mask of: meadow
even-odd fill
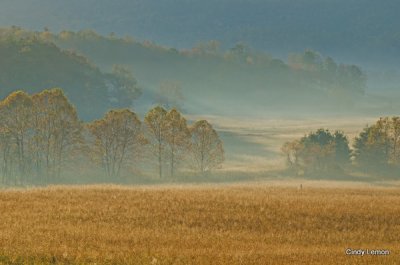
[[[298,182],[286,184],[282,182],[239,184],[139,186],[133,187],[111,186],[58,186],[43,188],[19,189],[8,189],[0,191],[0,264],[299,264],[400,264],[400,192],[398,188],[379,187],[370,185],[333,182],[310,182],[303,182],[301,190]],[[391,255],[379,256],[345,256],[346,248],[388,249]]]
[[[229,171],[250,172],[254,173],[281,170],[286,168],[285,158],[281,151],[282,145],[288,141],[292,141],[320,128],[328,129],[332,132],[337,130],[342,131],[348,136],[349,143],[352,144],[354,139],[363,129],[367,124],[372,125],[379,117],[360,116],[348,117],[319,117],[297,118],[272,116],[268,116],[259,118],[243,117],[215,116],[192,116],[188,115],[189,120],[206,119],[211,122],[218,132],[224,144],[225,154],[225,161],[222,166],[222,171]]]

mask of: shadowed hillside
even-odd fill
[[[139,94],[136,79],[143,87],[143,97],[134,105],[141,113],[155,103],[160,103],[158,98],[168,96],[160,94],[160,87],[173,85],[179,90],[181,102],[163,102],[174,107],[183,107],[187,112],[195,114],[244,115],[261,116],[267,111],[286,114],[295,112],[305,114],[314,112],[331,113],[363,112],[369,95],[364,95],[366,87],[366,75],[359,66],[339,63],[330,57],[311,50],[300,53],[289,54],[287,61],[277,59],[268,54],[251,48],[243,44],[239,44],[229,49],[222,49],[220,43],[216,41],[202,43],[189,50],[179,50],[164,47],[148,42],[138,42],[129,37],[103,36],[91,30],[77,32],[65,31],[58,34],[53,34],[46,30],[42,32],[32,32],[16,27],[2,30],[4,52],[9,57],[17,56],[18,60],[8,62],[22,75],[5,81],[3,86],[11,89],[33,87],[38,89],[54,86],[63,87],[80,111],[87,99],[79,98],[71,91],[82,93],[83,97],[91,98],[96,93],[100,112],[104,110],[104,106],[129,107]],[[90,65],[83,56],[87,57],[104,71],[113,74],[104,74],[94,66]],[[31,63],[41,66],[31,71]],[[79,58],[81,62],[76,66],[72,63]],[[92,117],[99,114],[92,111]],[[6,78],[12,76],[4,72]],[[78,52],[81,56],[76,56],[74,52]],[[68,51],[62,52],[58,47]]]
[[[312,112],[316,109],[323,112],[354,111],[360,101],[365,100],[364,93],[366,85],[366,76],[359,66],[338,63],[329,56],[324,56],[315,51],[307,50],[302,53],[291,53],[285,62],[268,54],[243,44],[238,44],[229,49],[223,49],[220,43],[216,41],[212,41],[201,43],[188,50],[178,50],[154,44],[150,42],[140,42],[128,37],[122,38],[114,36],[102,36],[93,31],[87,30],[78,32],[64,31],[59,34],[51,35],[51,40],[61,47],[75,50],[88,57],[105,70],[109,70],[115,64],[127,65],[132,68],[135,76],[145,88],[143,101],[138,105],[154,103],[154,94],[159,93],[158,88],[166,81],[176,81],[180,83],[185,101],[185,109],[191,113],[228,114],[262,115],[263,111],[274,111],[278,110],[282,113],[288,113],[293,111]],[[146,95],[150,97],[146,103]]]
[[[8,31],[2,31],[0,35],[0,97],[3,98],[15,90],[24,90],[30,93],[37,93],[47,88],[62,87],[67,95],[78,109],[82,118],[87,120],[99,117],[111,107],[130,107],[133,100],[139,95],[139,91],[137,87],[134,79],[129,80],[121,75],[117,70],[110,74],[106,74],[101,71],[86,58],[71,51],[62,50],[51,42],[45,41],[37,36],[33,35],[29,35],[8,34]],[[127,92],[125,87],[121,88],[123,84],[132,90]],[[125,85],[121,81],[130,82]]]
[[[146,39],[176,47],[191,47],[195,44],[205,40],[216,39],[231,47],[238,42],[245,42],[255,47],[285,57],[287,53],[312,48],[350,62],[385,65],[390,64],[399,65],[395,58],[399,56],[400,38],[397,28],[399,21],[398,12],[400,5],[397,0],[389,0],[382,2],[370,0],[353,1],[343,0],[328,1],[306,0],[280,0],[208,0],[204,1],[180,0],[159,1],[155,0],[120,0],[112,2],[105,0],[71,0],[67,2],[47,0],[35,0],[30,1],[16,0],[1,2],[0,25],[17,25],[39,30],[46,26],[56,31],[67,29],[77,30],[91,28],[103,34],[113,33],[136,36],[142,40]]]

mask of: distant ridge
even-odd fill
[[[377,1],[373,0],[295,0],[206,0],[202,1],[188,0],[119,0],[115,1],[103,0],[73,0],[65,1],[43,0],[9,0],[0,2],[0,25],[6,26],[15,25],[40,30],[46,26],[56,32],[64,29],[79,30],[89,28],[106,35],[113,32],[121,36],[130,35],[142,40],[146,39],[168,46],[180,48],[188,48],[201,41],[216,39],[229,46],[241,41],[253,47],[271,52],[276,56],[283,56],[292,51],[298,52],[310,48],[332,56],[342,61],[368,65],[399,65],[397,58],[400,54],[400,34],[398,28],[400,21],[398,14],[400,7],[400,2],[396,0]]]

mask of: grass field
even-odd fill
[[[115,186],[62,187],[22,190],[4,190],[0,192],[0,264],[239,264],[400,264],[400,189],[362,186],[344,186],[327,184],[322,186],[304,184],[303,189],[293,186],[263,184],[206,186],[165,186],[128,188]],[[346,248],[388,249],[392,254],[385,256],[345,256]]]
[[[223,169],[227,171],[237,171],[254,172],[276,170],[280,170],[286,167],[285,158],[282,154],[281,149],[282,145],[286,142],[301,138],[304,135],[321,128],[329,129],[330,131],[341,130],[347,135],[351,145],[354,139],[363,129],[366,125],[375,123],[380,117],[339,117],[335,118],[331,117],[299,118],[294,119],[273,117],[255,118],[226,117],[222,116],[188,116],[193,120],[206,119],[210,121],[217,130],[221,137],[224,143],[225,155],[226,160],[223,165]]]

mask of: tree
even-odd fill
[[[285,155],[287,165],[291,168],[293,168],[298,167],[299,163],[299,161],[300,151],[301,151],[303,147],[300,141],[301,140],[294,140],[296,141],[286,142],[281,148],[282,153]]]
[[[138,98],[141,94],[141,90],[138,85],[136,80],[133,75],[131,70],[127,66],[119,65],[112,65],[112,73],[106,75],[108,79],[107,82],[109,95],[112,106],[120,108],[129,108],[132,104],[134,100]]]
[[[366,127],[355,140],[354,145],[354,156],[357,164],[365,168],[386,168],[389,166],[398,166],[400,163],[399,147],[400,148],[400,117],[384,118],[380,118],[374,125]]]
[[[304,53],[300,54],[290,54],[288,58],[288,62],[291,67],[297,69],[301,69],[305,71],[315,72],[316,71],[321,67],[322,63],[322,59],[321,55],[317,52],[312,50],[306,50]]]
[[[168,149],[168,153],[170,166],[170,176],[173,177],[179,162],[181,162],[188,150],[190,141],[190,134],[185,118],[175,109],[171,109],[166,115],[167,130],[166,131],[166,141]]]
[[[34,182],[35,177],[39,179],[43,182],[44,178],[47,180],[58,178],[61,174],[63,167],[68,160],[73,157],[81,143],[81,124],[79,120],[75,109],[69,102],[63,93],[61,89],[52,89],[30,96],[23,91],[18,91],[11,94],[4,100],[0,104],[0,129],[3,181],[13,178],[15,184],[19,183]]]
[[[204,174],[218,167],[223,163],[224,159],[224,153],[223,144],[219,137],[217,133],[212,127],[206,120],[200,120],[195,123],[190,129],[191,135],[191,150],[194,160],[196,169],[202,174]]]
[[[298,171],[302,171],[310,173],[322,172],[326,172],[331,170],[335,171],[339,169],[343,169],[346,165],[350,163],[350,158],[351,152],[349,146],[347,137],[341,132],[337,131],[333,134],[328,130],[320,129],[315,132],[313,132],[299,139],[292,142],[288,142],[283,145],[282,150],[286,157],[289,167]]]
[[[391,126],[392,134],[392,141],[393,145],[392,156],[392,160],[394,164],[398,165],[400,162],[400,154],[399,150],[400,146],[400,117],[392,117],[392,122]]]
[[[342,78],[341,81],[342,86],[344,87],[352,93],[357,95],[361,95],[364,94],[365,90],[366,82],[366,77],[365,75],[359,67],[355,65],[341,65],[341,67],[339,67],[339,74],[340,72]]]
[[[21,183],[27,181],[28,169],[30,162],[28,150],[31,134],[32,126],[31,122],[32,114],[32,100],[29,95],[22,91],[16,91],[11,94],[4,100],[0,104],[0,117],[2,138],[6,141],[2,144],[3,150],[3,155],[10,156],[2,158],[4,163],[3,167],[8,169],[5,170],[7,174],[11,173],[14,174],[14,182],[16,185],[18,181]],[[10,167],[11,162],[15,162],[16,166],[15,170],[11,170]]]
[[[167,142],[168,128],[168,124],[166,120],[167,111],[163,107],[157,106],[149,111],[145,117],[145,122],[147,129],[148,134],[153,153],[157,157],[158,163],[159,178],[162,178],[163,174],[163,167],[165,152],[165,147]]]
[[[33,107],[32,110],[33,138],[31,145],[31,151],[37,174],[39,176],[45,175],[48,182],[52,178],[56,178],[60,177],[63,168],[66,162],[72,158],[82,143],[82,126],[77,114],[75,107],[68,100],[61,89],[55,88],[56,89],[46,90],[32,96]]]
[[[110,110],[102,119],[94,121],[87,126],[92,136],[93,140],[91,147],[94,159],[103,166],[107,176],[112,179],[121,177],[121,171],[138,155],[142,148],[146,143],[142,130],[141,122],[135,113],[127,109],[123,109],[121,110]]]
[[[159,89],[156,96],[156,103],[161,106],[167,109],[174,108],[178,109],[178,110],[182,109],[183,105],[184,97],[182,91],[182,87],[180,82],[176,81],[163,81],[160,85]]]
[[[353,145],[354,151],[353,150],[355,161],[359,166],[371,168],[378,166],[378,164],[382,164],[383,160],[379,150],[380,149],[374,140],[370,136],[372,131],[372,127],[367,126],[363,130],[355,140]]]
[[[129,66],[119,65],[113,65],[111,73],[102,72],[99,68],[82,55],[87,52],[78,52],[76,46],[93,51],[93,46],[100,47],[101,53],[104,42],[112,42],[112,47],[116,40],[103,37],[92,31],[84,31],[77,33],[66,31],[53,35],[50,31],[36,32],[16,28],[12,29],[0,29],[0,52],[1,56],[0,65],[0,98],[6,97],[10,93],[20,88],[29,93],[38,93],[44,88],[59,86],[63,88],[78,109],[81,116],[85,121],[99,118],[98,113],[104,113],[111,107],[131,107],[133,101],[139,97],[141,92]],[[72,45],[71,49],[60,49],[60,45],[64,47]],[[118,39],[118,44],[125,45],[124,41]],[[92,45],[97,42],[101,45]]]
[[[196,46],[192,48],[192,54],[200,56],[217,56],[219,52],[220,44],[220,42],[215,40],[211,40],[207,42],[203,42],[196,44]]]
[[[13,163],[14,159],[13,154],[13,148],[12,137],[11,133],[7,128],[1,127],[0,128],[0,135],[1,165],[2,183],[6,184],[10,179],[12,177],[13,171]]]
[[[364,73],[358,66],[341,64],[339,65],[330,57],[323,58],[319,53],[311,50],[307,50],[302,54],[289,54],[288,63],[291,68],[301,73],[300,77],[305,80],[308,84],[312,84],[316,87],[324,90],[329,96],[337,99],[339,104],[343,104],[346,106],[351,106],[354,104],[354,100],[363,95],[366,85],[366,78]]]
[[[343,132],[337,131],[336,131],[333,136],[334,137],[335,153],[335,163],[338,165],[342,166],[346,165],[350,163],[351,155],[351,150],[350,150],[348,138],[345,136]]]

